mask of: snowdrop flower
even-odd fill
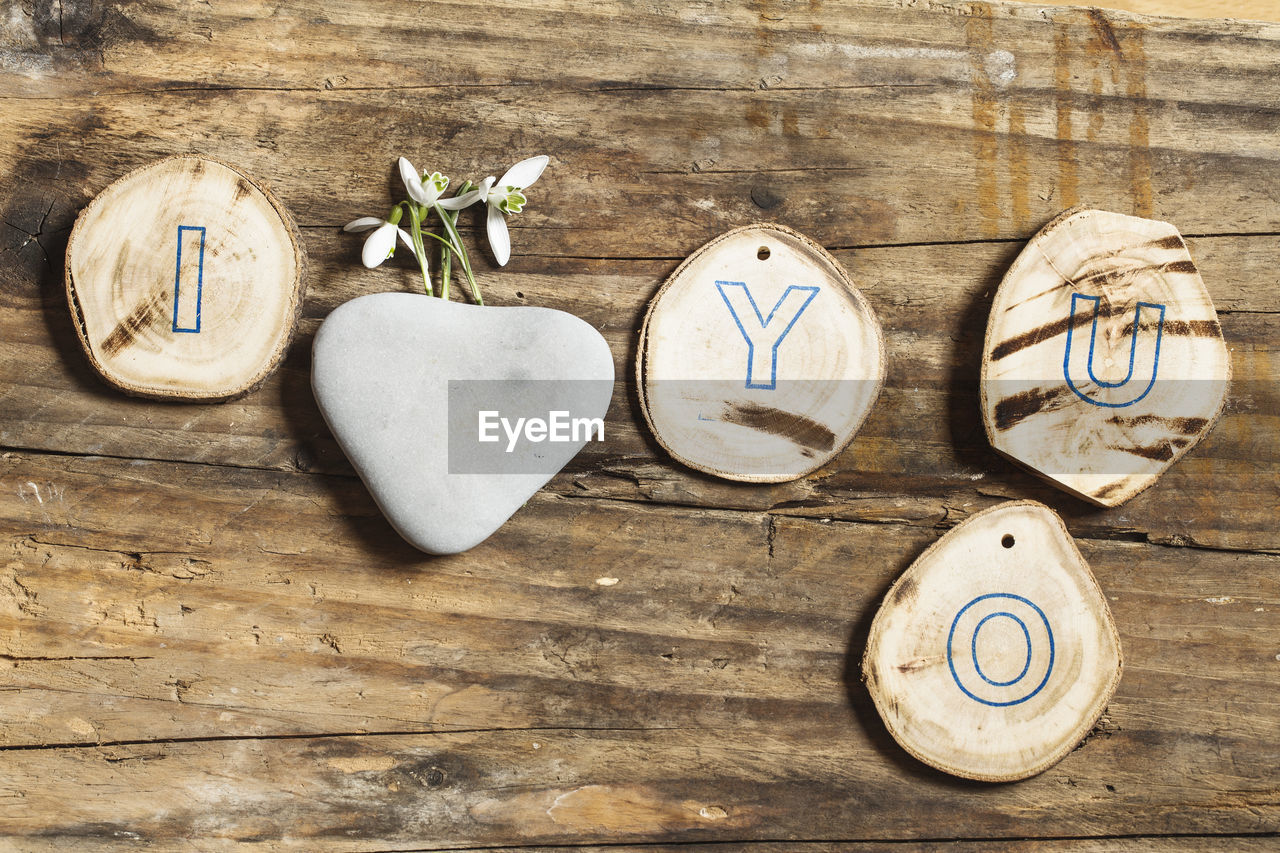
[[[541,155],[521,161],[510,168],[501,178],[496,180],[491,176],[484,180],[477,189],[451,200],[458,203],[456,210],[478,201],[488,204],[487,229],[490,244],[499,265],[504,265],[509,261],[511,247],[506,215],[520,213],[528,200],[522,191],[536,182],[548,164],[549,157]]]
[[[417,257],[411,236],[397,224],[400,211],[398,206],[393,214],[393,221],[380,219],[373,217],[361,217],[346,224],[343,230],[349,232],[361,232],[373,229],[371,234],[366,238],[362,252],[362,263],[368,268],[375,268],[393,255],[397,236],[412,253]]]
[[[410,197],[416,203],[426,208],[437,206],[449,210],[457,210],[472,204],[474,199],[457,198],[440,200],[440,195],[447,189],[450,179],[438,172],[434,172],[429,175],[421,175],[406,157],[400,157],[398,163],[401,176]]]
[[[409,198],[396,204],[385,219],[362,217],[343,226],[347,232],[370,232],[362,249],[362,263],[369,268],[377,267],[394,254],[398,238],[417,259],[422,274],[424,291],[428,296],[437,296],[428,268],[426,238],[441,243],[441,285],[438,297],[448,300],[452,263],[457,260],[469,285],[475,305],[483,305],[465,245],[457,228],[459,211],[479,201],[487,206],[487,229],[490,244],[499,266],[509,262],[511,246],[506,216],[521,212],[527,203],[525,189],[537,181],[550,161],[546,155],[524,159],[506,171],[500,179],[489,177],[477,187],[467,180],[453,198],[441,198],[449,187],[450,179],[439,172],[420,173],[406,157],[398,157],[398,168]],[[445,235],[435,233],[426,225],[433,211],[443,227]],[[398,226],[404,214],[408,214],[407,230]]]

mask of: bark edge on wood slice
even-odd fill
[[[65,285],[74,326],[89,361],[107,383],[131,395],[159,399],[218,401],[239,397],[259,387],[279,363],[293,335],[303,299],[305,257],[298,231],[286,209],[269,191],[233,164],[198,155],[181,153],[140,167],[110,184],[79,214],[67,245]]]
[[[883,335],[876,313],[834,257],[802,234],[780,225],[760,223],[729,230],[698,249],[675,270],[652,299],[642,325],[636,371],[640,407],[655,439],[674,459],[694,469],[731,480],[762,483],[791,481],[814,471],[839,454],[850,443],[878,397],[887,371]]]
[[[1069,753],[1099,719],[1119,683],[1123,665],[1118,632],[1100,587],[1059,517],[1048,507],[1033,501],[1012,501],[974,515],[929,547],[892,585],[873,621],[863,661],[863,680],[888,731],[906,751],[927,764],[954,775],[982,781],[1013,781],[1039,774]]]
[[[1223,409],[1231,376],[1230,360],[1213,303],[1184,240],[1172,224],[1099,210],[1075,208],[1056,217],[1031,239],[1004,277],[994,299],[984,345],[980,397],[986,433],[997,451],[1062,489],[1101,506],[1117,506],[1155,483],[1162,473],[1207,434]]]

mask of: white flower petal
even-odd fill
[[[502,266],[508,262],[510,255],[510,238],[504,214],[496,205],[488,205],[487,228],[489,241],[498,264]]]
[[[387,222],[376,230],[372,232],[366,240],[362,252],[362,262],[368,268],[375,268],[387,259],[394,248],[398,227]]]
[[[482,201],[480,189],[474,189],[462,195],[438,201],[439,207],[449,210],[460,210],[470,206],[478,201]]]
[[[433,186],[424,185],[420,175],[412,164],[405,157],[400,157],[398,161],[400,174],[410,198],[419,204],[429,206],[435,201],[438,195]]]
[[[413,164],[402,156],[398,158],[398,168],[403,181],[407,189],[421,185],[421,178]]]
[[[383,224],[384,220],[374,217],[361,217],[346,224],[343,228],[344,231],[351,232],[356,232],[368,230],[378,227]]]
[[[417,257],[416,250],[413,244],[412,236],[402,228],[397,228],[397,234],[400,240],[415,258]]]
[[[497,183],[500,187],[512,186],[522,188],[532,185],[541,175],[549,162],[549,157],[544,154],[521,161],[510,168]]]
[[[489,194],[493,187],[496,179],[491,175],[482,181],[476,190],[479,194],[480,201],[487,202]]]

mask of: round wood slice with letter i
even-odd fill
[[[1015,500],[977,514],[950,531],[923,553],[892,586],[872,623],[863,663],[864,680],[889,733],[913,756],[950,774],[985,781],[1012,781],[1040,773],[1069,753],[1099,719],[1119,682],[1122,666],[1119,638],[1103,594],[1059,517],[1044,504]]]
[[[303,253],[296,229],[284,207],[240,169],[216,160],[180,154],[135,170],[108,186],[78,217],[67,246],[65,283],[74,323],[90,361],[108,383],[130,394],[148,397],[211,401],[236,397],[259,386],[277,365],[291,338],[303,295]]]
[[[982,366],[981,403],[987,435],[996,449],[1059,487],[1101,506],[1117,506],[1145,489],[1210,430],[1225,403],[1231,365],[1213,304],[1183,238],[1171,224],[1102,211],[1068,210],[1035,235],[1004,277],[992,306]]]
[[[668,279],[651,304],[643,326],[637,373],[641,407],[658,442],[677,460],[693,468],[735,481],[782,482],[798,478],[825,464],[849,444],[877,398],[884,380],[886,362],[881,327],[871,307],[832,255],[797,232],[777,225],[753,225],[729,231],[698,249]]]

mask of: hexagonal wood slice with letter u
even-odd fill
[[[1176,228],[1167,223],[1097,210],[1070,210],[1048,224],[1028,244],[1003,279],[991,309],[982,368],[981,403],[987,433],[995,449],[1058,486],[1101,506],[1117,506],[1145,489],[1210,430],[1222,408],[1230,378],[1229,358],[1213,303],[1187,247]]]

